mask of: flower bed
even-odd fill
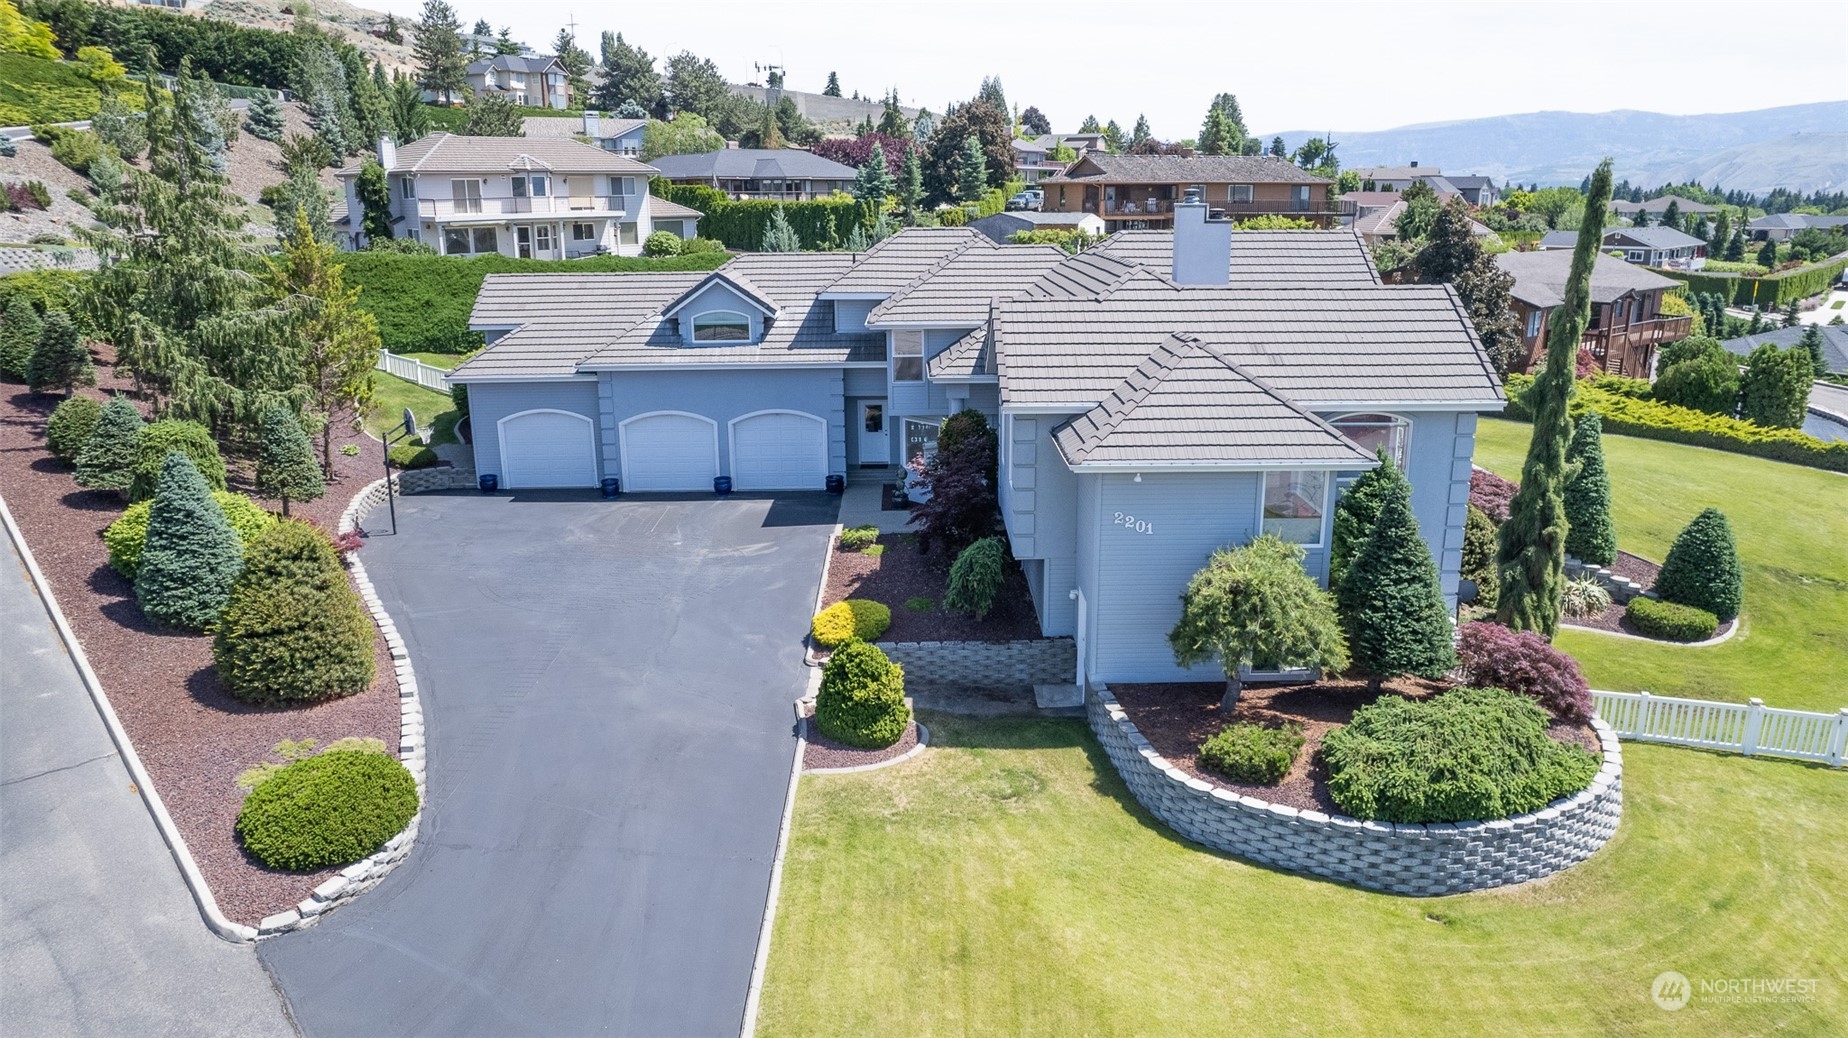
[[[1008,562],[1006,579],[991,611],[984,619],[944,611],[941,606],[947,587],[952,557],[940,548],[928,554],[919,553],[915,538],[907,534],[889,534],[878,537],[873,555],[863,550],[845,550],[836,544],[829,561],[823,608],[848,598],[867,599],[884,604],[891,609],[891,625],[878,640],[882,642],[983,641],[1016,641],[1042,637],[1026,582],[1018,563]]]
[[[1627,605],[1614,603],[1602,612],[1591,616],[1562,618],[1562,625],[1628,635],[1655,641],[1667,641],[1642,632],[1627,616]],[[1660,564],[1620,550],[1609,569],[1618,576],[1631,580],[1647,589],[1652,587],[1661,568]],[[1738,623],[1737,619],[1722,622],[1712,637],[1724,637]]]

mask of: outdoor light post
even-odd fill
[[[395,502],[393,492],[391,466],[389,452],[393,445],[418,435],[415,417],[411,409],[407,407],[403,411],[402,425],[396,431],[387,430],[382,441],[384,452],[385,478],[392,534],[396,535]]]

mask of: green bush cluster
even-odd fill
[[[1495,559],[1497,548],[1497,526],[1486,512],[1472,503],[1467,505],[1460,577],[1476,583],[1478,591],[1475,605],[1489,609],[1494,608],[1498,600],[1499,588]]]
[[[34,134],[42,140],[48,141],[52,158],[77,173],[88,175],[91,166],[101,153],[103,145],[100,137],[89,131],[55,127],[34,127]]]
[[[643,255],[650,257],[663,257],[676,256],[682,253],[683,240],[678,236],[666,231],[657,231],[648,235],[643,242]]]
[[[226,485],[226,468],[219,449],[209,430],[197,423],[178,419],[163,419],[146,425],[138,434],[128,488],[130,500],[147,500],[154,495],[168,454],[177,451],[185,454],[211,489],[222,490]]]
[[[222,83],[281,88],[294,86],[292,79],[303,34],[244,27],[218,18],[177,16],[159,7],[98,5],[77,0],[27,0],[19,6],[27,16],[51,24],[59,47],[69,55],[86,46],[105,47],[121,60],[137,63],[146,49],[154,49],[158,68],[176,70],[182,57],[189,57],[195,69]]]
[[[875,543],[879,537],[877,527],[870,525],[863,525],[844,529],[839,536],[839,542],[841,550],[854,551],[861,550]]]
[[[100,419],[103,408],[102,404],[90,397],[78,395],[66,399],[57,406],[47,421],[46,432],[47,445],[53,455],[62,461],[73,464],[89,441]]]
[[[1750,277],[1717,273],[1662,270],[1658,272],[1684,282],[1689,293],[1696,295],[1710,293],[1718,295],[1730,305],[1772,307],[1781,307],[1788,302],[1808,298],[1828,291],[1848,266],[1848,259],[1833,259],[1826,262],[1799,267],[1762,277]]]
[[[213,649],[215,666],[225,687],[240,698],[261,703],[312,702],[356,694],[368,688],[374,675],[373,629],[358,596],[349,583],[333,543],[324,533],[304,522],[289,520],[274,524],[251,541],[243,571],[232,586],[216,629]]]
[[[844,243],[854,223],[860,219],[859,204],[850,196],[844,195],[808,202],[781,202],[770,200],[732,200],[723,193],[702,185],[666,185],[665,196],[669,200],[701,211],[704,215],[699,222],[700,235],[718,240],[731,250],[758,251],[773,214],[780,208],[806,250],[838,248]]]
[[[133,404],[124,397],[114,396],[104,407],[88,441],[76,460],[75,483],[85,488],[126,492],[130,485],[135,464],[137,446],[146,424]]]
[[[270,867],[294,871],[310,871],[332,866],[350,864],[374,853],[415,818],[419,802],[414,778],[400,762],[385,754],[345,749],[328,751],[287,765],[256,786],[245,799],[235,828],[247,851]]]
[[[1648,636],[1676,642],[1698,642],[1710,638],[1718,628],[1720,621],[1713,613],[1701,609],[1639,596],[1630,602],[1626,609],[1626,616],[1637,629]]]
[[[892,745],[902,737],[910,721],[910,710],[904,701],[903,670],[874,645],[863,641],[849,641],[836,650],[824,670],[816,701],[815,720],[820,731],[828,737],[851,746],[873,749]]]
[[[83,75],[79,65],[26,54],[0,52],[0,125],[27,125],[42,124],[79,121],[93,117],[100,107],[103,94],[97,83]],[[130,106],[141,108],[140,84],[128,83],[111,89]],[[68,45],[60,35],[58,44]]]
[[[147,538],[152,501],[132,503],[103,533],[111,567],[131,582],[136,578]],[[227,491],[213,491],[211,495],[242,544],[247,548],[257,536],[276,522],[276,517],[245,495]]]
[[[1742,607],[1743,575],[1730,525],[1721,511],[1707,507],[1681,531],[1673,543],[1654,584],[1654,590],[1666,601],[1705,610],[1723,621],[1734,619]]]
[[[946,610],[969,613],[980,620],[992,610],[1006,577],[1005,567],[1006,547],[1002,538],[990,536],[977,540],[959,553],[951,566],[944,602]]]
[[[1356,710],[1350,723],[1329,733],[1321,744],[1330,795],[1341,810],[1356,818],[1405,823],[1436,823],[1499,819],[1536,810],[1586,787],[1596,775],[1600,760],[1579,746],[1556,742],[1547,733],[1549,714],[1530,698],[1500,689],[1458,689],[1424,701],[1387,696]]]
[[[1235,782],[1259,785],[1271,785],[1279,782],[1288,774],[1305,742],[1304,730],[1300,724],[1290,723],[1277,728],[1248,723],[1236,723],[1223,728],[1200,745],[1199,760],[1202,766]]]
[[[885,604],[865,599],[847,599],[824,609],[813,618],[811,628],[812,637],[822,647],[832,649],[851,640],[872,641],[889,629],[891,621],[890,609]]]

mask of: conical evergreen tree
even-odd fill
[[[1338,601],[1353,665],[1369,675],[1370,686],[1376,690],[1383,679],[1406,673],[1435,680],[1457,666],[1450,619],[1437,568],[1411,509],[1409,482],[1384,482],[1381,506],[1373,528],[1341,584]]]
[[[136,595],[147,618],[164,627],[203,630],[215,623],[243,566],[243,545],[191,459],[181,451],[168,453],[150,511],[147,537],[135,581]]]
[[[225,687],[241,698],[265,702],[295,702],[321,700],[363,692],[374,676],[373,631],[358,597],[350,585],[327,536],[306,523],[285,520],[261,532],[250,545],[247,564],[233,585],[216,629],[213,649],[215,666]]]
[[[918,149],[908,147],[896,186],[899,204],[905,215],[905,222],[909,225],[915,225],[917,214],[922,202],[924,192],[922,168]]]
[[[789,222],[783,207],[779,205],[772,214],[763,236],[761,251],[768,252],[799,252],[802,247],[800,239]]]
[[[252,100],[247,112],[245,127],[252,135],[277,144],[282,140],[285,126],[283,113],[279,103],[273,95],[265,91]]]
[[[853,190],[854,197],[868,212],[876,212],[883,207],[887,197],[893,193],[894,185],[893,179],[888,170],[884,147],[874,142],[867,160],[857,172]]]
[[[1565,515],[1569,525],[1566,543],[1566,553],[1584,562],[1607,566],[1616,558],[1616,535],[1610,512],[1610,483],[1601,444],[1601,417],[1595,412],[1586,412],[1579,420],[1566,455],[1567,464],[1576,466],[1576,470],[1564,490]]]
[[[1370,537],[1384,502],[1395,487],[1409,487],[1401,469],[1381,450],[1378,455],[1379,465],[1360,476],[1341,496],[1333,514],[1328,586],[1331,592],[1338,592],[1347,571]]]
[[[116,396],[105,405],[94,432],[78,457],[75,478],[78,485],[92,489],[112,489],[125,493],[131,486],[141,433],[146,423],[132,403],[124,397]]]
[[[23,293],[13,296],[8,302],[4,315],[0,317],[0,376],[25,381],[31,357],[40,339],[42,323],[33,304]]]
[[[74,323],[66,312],[54,310],[47,314],[42,325],[40,339],[29,360],[27,374],[28,387],[35,392],[62,391],[68,396],[77,385],[95,385],[96,379],[91,355]]]
[[[1676,537],[1653,588],[1666,601],[1706,610],[1722,621],[1736,619],[1742,606],[1743,576],[1729,522],[1719,509],[1706,508]]]
[[[964,140],[957,168],[956,184],[958,198],[963,201],[975,201],[980,199],[987,190],[987,167],[981,141],[976,135],[971,134]]]
[[[1570,472],[1566,457],[1572,434],[1567,408],[1575,387],[1576,362],[1581,339],[1590,319],[1590,275],[1601,247],[1602,228],[1595,218],[1581,223],[1562,302],[1549,325],[1546,365],[1533,384],[1527,398],[1534,412],[1533,431],[1518,490],[1510,505],[1510,517],[1500,528],[1497,559],[1501,583],[1497,621],[1516,630],[1533,630],[1550,640],[1556,632],[1562,605],[1565,542],[1568,532],[1563,495]],[[1602,213],[1608,208],[1613,181],[1608,159],[1593,173],[1585,212]]]
[[[258,492],[281,499],[282,515],[288,517],[290,501],[311,501],[325,494],[324,477],[304,429],[289,408],[277,402],[266,409],[261,419],[262,433],[256,475]]]

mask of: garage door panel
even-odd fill
[[[508,416],[498,422],[502,457],[502,483],[509,488],[555,488],[596,486],[598,479],[593,423],[585,416],[557,410],[540,410]]]
[[[823,488],[828,472],[827,423],[817,416],[798,412],[769,412],[740,418],[732,424],[732,472],[736,488],[740,490],[814,490]]]
[[[718,473],[716,423],[694,415],[675,413],[656,413],[631,419],[621,425],[624,488],[635,491],[696,491],[712,489],[712,480]]]

